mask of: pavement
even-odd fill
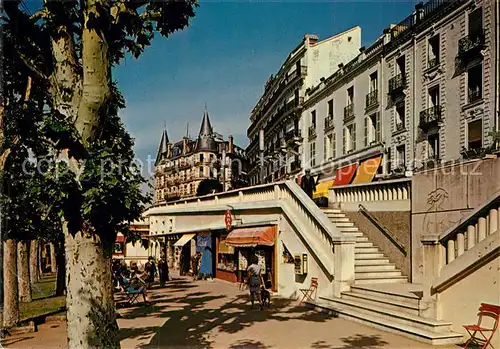
[[[122,348],[225,348],[238,349],[297,348],[332,349],[365,348],[434,348],[429,345],[343,319],[305,309],[295,301],[273,298],[271,307],[262,311],[250,309],[247,293],[238,290],[237,285],[218,280],[193,282],[187,279],[179,279],[170,282],[166,287],[151,290],[149,294],[152,302],[149,306],[118,307],[118,311],[121,316],[118,320]],[[47,323],[40,326],[38,332],[11,337],[2,344],[7,348],[67,348],[66,339],[66,328],[64,323]],[[458,348],[453,346],[439,348]]]

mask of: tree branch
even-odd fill
[[[47,80],[50,78],[46,75],[36,67],[35,66],[35,65],[31,63],[25,55],[18,50],[16,50],[20,59],[31,72],[38,77],[42,79]]]

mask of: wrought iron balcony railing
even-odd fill
[[[402,73],[395,76],[389,80],[389,94],[391,94],[399,92],[405,87],[407,82],[406,75]]]
[[[327,117],[326,116],[325,121],[324,130],[326,131],[330,130],[334,128],[334,122],[333,115],[331,115]]]
[[[468,93],[468,101],[469,103],[473,103],[481,99],[482,97],[482,92],[481,88],[479,88],[473,89],[469,88]]]
[[[285,138],[285,142],[291,142],[295,140],[300,140],[301,136],[301,131],[297,129],[293,129],[293,130],[286,132],[284,138]]]
[[[368,108],[374,106],[378,104],[378,90],[373,90],[373,91],[367,94],[366,97],[366,108]]]
[[[420,122],[419,127],[424,128],[432,124],[437,123],[442,121],[442,107],[438,105],[429,108],[420,112]]]
[[[471,34],[460,39],[458,43],[459,48],[458,50],[460,57],[476,51],[484,47],[485,40],[484,31],[479,31],[479,32]]]
[[[315,125],[311,125],[308,130],[308,134],[309,138],[312,138],[316,136],[316,127]]]
[[[352,103],[344,107],[344,122],[350,121],[350,120],[354,119],[354,104]]]

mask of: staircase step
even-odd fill
[[[356,236],[356,243],[363,242],[368,242],[368,238],[364,236]]]
[[[374,307],[369,310],[363,310],[358,304],[344,300],[334,299],[336,300],[320,298],[320,301],[313,303],[306,303],[309,307],[324,312],[337,315],[341,317],[387,331],[398,334],[433,345],[456,344],[462,342],[463,336],[459,334],[449,331],[449,323],[439,322],[422,318],[409,314],[400,313],[393,311],[381,311]],[[415,325],[420,324],[420,327]]]
[[[334,224],[339,228],[341,228],[341,230],[345,230],[342,228],[345,228],[354,227],[354,223],[347,221],[345,222],[339,222]]]
[[[349,218],[345,217],[329,217],[330,221],[335,224],[342,222],[350,222]]]
[[[356,273],[361,272],[370,272],[385,271],[389,271],[396,270],[395,264],[387,263],[386,264],[368,265],[361,265],[355,264],[355,271]]]
[[[338,209],[328,208],[329,209],[325,209],[321,210],[326,214],[333,213],[343,213],[342,210]]]
[[[418,306],[420,298],[416,295],[408,291],[413,284],[402,285],[398,285],[390,284],[388,285],[378,284],[376,285],[355,285],[351,286],[351,292],[354,293],[391,301],[408,303],[413,305]],[[397,290],[398,287],[403,288],[403,290]]]
[[[342,292],[341,298],[353,301],[377,306],[384,307],[391,310],[396,310],[414,315],[419,315],[419,309],[418,304],[416,305],[410,302],[402,301],[404,302],[399,301],[391,300],[369,295],[352,292]]]
[[[355,254],[362,253],[379,253],[380,251],[378,247],[372,247],[374,246],[368,247],[358,246],[358,244],[356,244],[355,247]]]
[[[327,213],[326,216],[330,219],[341,218],[343,218],[348,217],[344,214],[346,213]]]
[[[356,243],[355,247],[358,248],[365,248],[374,247],[373,243],[368,241],[363,241],[361,242],[356,239]]]
[[[360,230],[356,227],[352,226],[353,227],[339,227],[342,233],[357,232]],[[363,235],[362,233],[359,234]]]
[[[379,270],[375,272],[363,272],[365,271],[359,272],[355,272],[355,278],[356,280],[360,280],[376,278],[385,278],[398,277],[402,275],[400,270]]]
[[[390,264],[389,259],[388,259],[383,256],[382,257],[367,259],[355,259],[355,266],[366,266],[385,265]]]
[[[356,262],[358,260],[380,259],[386,257],[381,253],[355,253],[355,258]]]
[[[407,277],[405,276],[380,277],[379,275],[379,277],[369,278],[357,278],[355,281],[355,285],[379,284],[402,283],[407,283],[408,281]]]

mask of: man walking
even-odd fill
[[[316,187],[316,183],[314,177],[311,176],[310,169],[305,170],[305,176],[301,178],[301,182],[300,185],[304,192],[312,199],[313,195],[314,190],[315,192]]]

